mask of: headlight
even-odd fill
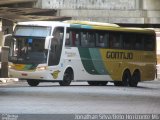
[[[10,65],[8,65],[8,67],[10,70],[12,66]]]
[[[14,65],[8,65],[9,70],[10,69],[13,69],[14,67]]]
[[[46,70],[48,68],[45,66],[40,66],[42,67],[37,67],[36,70],[39,71]]]

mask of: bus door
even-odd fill
[[[55,28],[55,29],[53,33],[53,38],[51,40],[50,48],[49,55],[48,66],[52,66],[57,65],[59,64],[62,50],[63,40],[64,32],[64,28],[62,27],[59,27]]]

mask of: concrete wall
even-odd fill
[[[43,2],[42,6],[43,8],[50,7],[48,8],[63,9],[77,9],[75,10],[80,9],[98,9],[96,10],[103,9],[109,9],[107,10],[113,9],[111,10],[115,9],[119,10],[130,9],[135,9],[136,0],[42,0]]]
[[[160,0],[143,0],[143,9],[148,10],[160,10]]]
[[[140,24],[147,23],[160,23],[160,0],[42,0],[41,6],[40,5],[40,0],[39,3],[38,3],[40,7],[44,8],[57,9],[58,9],[58,14],[56,15],[63,16],[70,16],[74,19],[83,20],[87,20],[104,22],[117,23],[142,23]]]

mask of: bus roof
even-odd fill
[[[56,21],[28,21],[26,22],[18,22],[17,25],[25,25],[28,26],[26,25],[35,26],[66,26],[67,24],[62,22]]]
[[[150,30],[145,28],[141,28],[131,27],[121,27],[122,30],[130,32],[135,32],[144,33],[148,33],[155,34],[155,31],[154,30]]]
[[[68,20],[70,21],[65,21],[66,23],[75,24],[87,25],[94,26],[99,26],[112,27],[118,27],[120,26],[116,24],[106,23],[98,22],[84,21],[72,20]]]
[[[69,23],[71,27],[76,28],[82,28],[91,29],[106,30],[114,31],[127,32],[131,32],[144,33],[148,33],[153,34],[154,32],[154,30],[142,28],[133,27],[135,28],[131,27],[122,27],[116,24],[104,23],[98,22],[84,21],[72,20],[68,20],[70,21],[65,21],[65,23]]]
[[[30,21],[24,22],[20,22],[16,25],[23,25],[44,26],[66,26],[66,27],[70,25],[70,27],[77,28],[91,29],[104,30],[114,31],[125,32],[129,32],[144,33],[153,34],[155,33],[154,30],[142,28],[125,27],[122,27],[116,24],[105,23],[99,22],[83,21],[74,20],[70,20],[68,21],[61,22],[57,21]]]

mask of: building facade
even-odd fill
[[[159,24],[160,22],[160,0],[38,0],[36,6],[37,7],[43,8],[56,9],[58,10],[57,15],[58,16],[69,16],[76,20],[86,20],[104,22],[114,23],[141,24]]]

